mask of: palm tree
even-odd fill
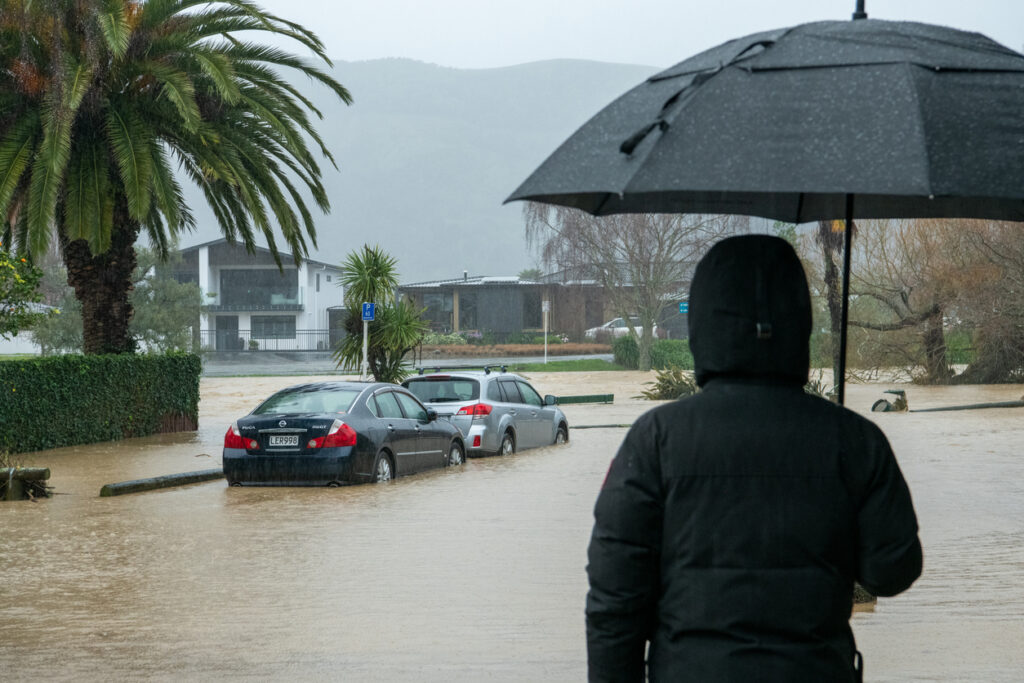
[[[338,367],[359,367],[362,357],[362,335],[361,303],[372,302],[376,304],[375,320],[368,325],[368,359],[370,370],[377,382],[400,382],[407,373],[404,358],[420,341],[429,327],[421,318],[421,312],[409,300],[397,300],[395,294],[398,284],[396,260],[378,247],[364,245],[362,250],[351,253],[342,265],[343,273],[340,283],[345,289],[345,303],[350,313],[345,326],[347,335],[333,352]]]
[[[330,207],[310,141],[331,164],[335,163],[307,115],[322,116],[309,99],[278,74],[278,67],[293,69],[328,88],[347,104],[351,95],[321,68],[284,51],[252,42],[241,31],[290,37],[330,65],[319,38],[305,28],[265,12],[247,0],[0,0],[0,231],[30,254],[43,254],[55,234],[68,272],[68,281],[82,305],[85,353],[128,352],[135,346],[127,328],[133,312],[128,297],[136,262],[134,246],[142,231],[163,255],[178,234],[195,226],[174,169],[178,168],[202,190],[224,235],[253,251],[257,234],[262,234],[277,259],[274,228],[278,228],[299,263],[317,243],[314,221],[301,189],[326,213]]]

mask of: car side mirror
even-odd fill
[[[432,408],[426,408],[427,421],[430,422],[434,421],[438,418],[438,414],[436,410]]]
[[[548,406],[557,404],[557,397],[548,393],[544,398],[544,405]]]

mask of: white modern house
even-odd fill
[[[296,266],[290,254],[279,250],[283,270],[278,267],[269,249],[258,248],[250,255],[243,246],[219,239],[180,250],[182,262],[176,266],[174,275],[179,281],[198,283],[204,299],[199,322],[201,348],[213,351],[329,351],[337,339],[343,320],[343,291],[340,281],[341,269],[337,266],[309,259]]]

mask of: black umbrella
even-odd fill
[[[760,216],[794,223],[845,218],[848,226],[854,218],[951,217],[1024,221],[1024,57],[982,35],[934,25],[866,19],[861,1],[853,21],[813,23],[741,37],[699,54],[653,76],[600,111],[567,140],[508,198],[572,206],[596,215],[620,213],[724,213]],[[851,230],[845,230],[840,376],[836,379],[839,402],[843,403]]]

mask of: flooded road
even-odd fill
[[[294,378],[204,378],[199,432],[56,450],[26,455],[27,464],[49,465],[58,495],[49,500],[0,505],[0,680],[88,680],[313,679],[368,681],[575,681],[585,680],[584,600],[586,551],[596,493],[625,429],[574,430],[569,445],[522,452],[512,457],[471,460],[464,468],[436,471],[383,485],[330,489],[227,488],[223,481],[115,498],[97,498],[104,483],[219,466],[220,447],[226,425],[274,389],[297,382]],[[1024,660],[1024,407],[981,411],[871,415],[889,435],[914,495],[925,549],[925,574],[909,592],[852,618],[870,681],[946,680],[1020,681]],[[543,394],[616,393],[614,405],[565,406],[573,425],[630,422],[651,403],[631,400],[647,377],[636,373],[549,374],[532,378]],[[1003,387],[907,388],[912,408],[1018,399],[1024,386]],[[848,391],[851,406],[865,412],[884,386],[851,386]]]

